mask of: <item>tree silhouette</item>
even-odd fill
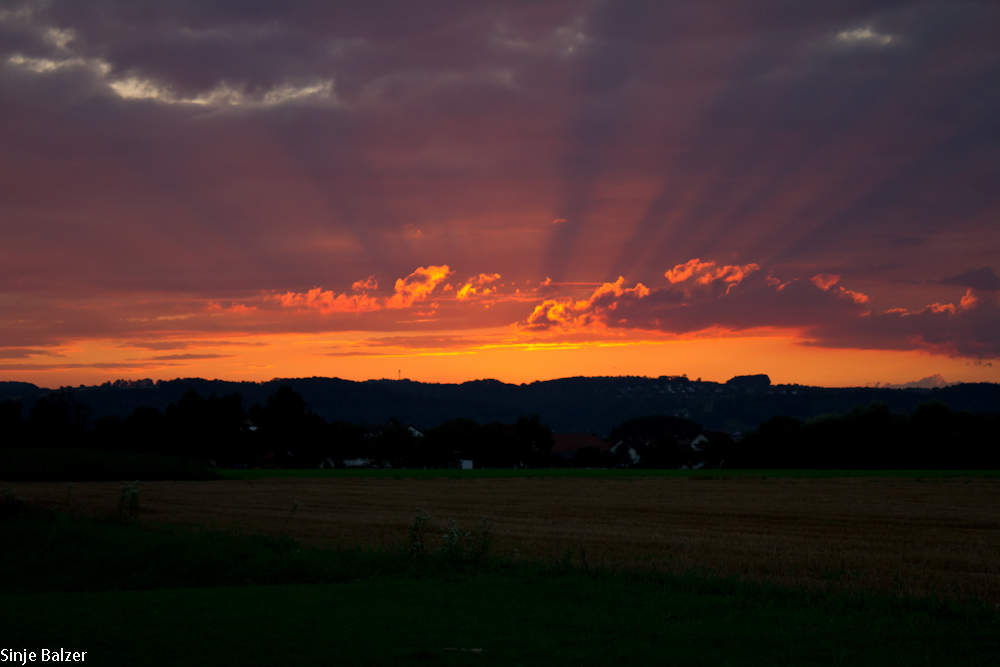
[[[52,392],[37,400],[31,410],[28,424],[32,436],[30,445],[37,447],[53,447],[74,448],[86,445],[85,436],[89,418],[89,409],[77,400],[70,391]]]

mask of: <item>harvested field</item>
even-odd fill
[[[471,530],[486,516],[494,517],[497,549],[501,554],[546,558],[567,558],[584,567],[643,568],[679,572],[693,569],[813,590],[885,591],[906,596],[934,595],[1000,604],[1000,480],[979,478],[918,480],[901,478],[776,479],[700,479],[656,478],[367,479],[363,478],[309,479],[282,478],[199,482],[151,482],[141,484],[142,521],[201,525],[254,532],[287,533],[308,546],[406,548],[409,542],[409,525],[419,507],[431,516],[429,548],[435,548],[451,517],[464,529]],[[114,511],[121,489],[119,483],[76,483],[71,490],[72,509],[98,515]],[[67,506],[67,484],[17,483],[12,490],[37,506]]]

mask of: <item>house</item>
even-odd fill
[[[264,468],[277,468],[278,458],[273,452],[269,452],[256,458],[257,465],[254,466],[255,469]]]
[[[626,450],[632,465],[638,464],[640,460],[640,456],[633,447],[628,446]],[[617,454],[620,448],[626,447],[625,441],[620,441],[608,450],[613,454]]]

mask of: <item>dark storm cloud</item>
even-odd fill
[[[25,359],[37,356],[48,355],[52,353],[44,349],[30,348],[6,348],[4,349],[0,349],[0,359]],[[58,356],[62,355],[54,355]]]
[[[985,2],[848,2],[832,5],[786,2],[323,3],[55,2],[6,4],[0,12],[0,280],[9,345],[30,349],[38,341],[154,330],[155,317],[182,317],[191,331],[223,331],[195,305],[217,299],[253,302],[262,292],[305,292],[317,286],[340,293],[365,275],[389,285],[420,267],[448,265],[463,275],[500,272],[506,279],[605,282],[621,276],[655,285],[665,267],[696,257],[762,267],[728,296],[682,312],[677,331],[718,324],[804,328],[831,344],[848,339],[877,348],[937,340],[957,354],[984,355],[993,301],[983,296],[967,308],[920,315],[873,315],[847,333],[829,315],[862,307],[807,282],[817,272],[848,275],[915,312],[954,285],[987,292],[997,275],[964,270],[997,262],[996,216],[1000,194],[1000,8]],[[654,291],[632,315],[644,327],[674,306],[668,293]],[[301,318],[248,330],[322,329],[324,320]],[[780,291],[764,282],[743,294],[770,272],[801,278]],[[384,312],[365,319],[380,330],[393,326]]]
[[[991,267],[983,267],[978,269],[970,269],[960,274],[946,278],[940,281],[942,284],[951,285],[958,285],[982,291],[1000,291],[1000,277],[995,273]]]
[[[211,354],[174,354],[172,355],[161,355],[150,357],[149,360],[154,361],[172,361],[195,360],[230,358],[233,355]]]

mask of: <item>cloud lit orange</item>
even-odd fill
[[[386,301],[386,308],[407,308],[418,302],[424,301],[440,284],[444,282],[452,272],[447,265],[437,266],[420,267],[405,278],[395,280],[395,294]]]
[[[317,287],[305,293],[294,293],[290,292],[274,297],[286,308],[310,308],[325,313],[342,312],[357,313],[377,310],[382,307],[380,301],[369,297],[367,293],[357,294],[336,294],[330,290],[325,291]]]

